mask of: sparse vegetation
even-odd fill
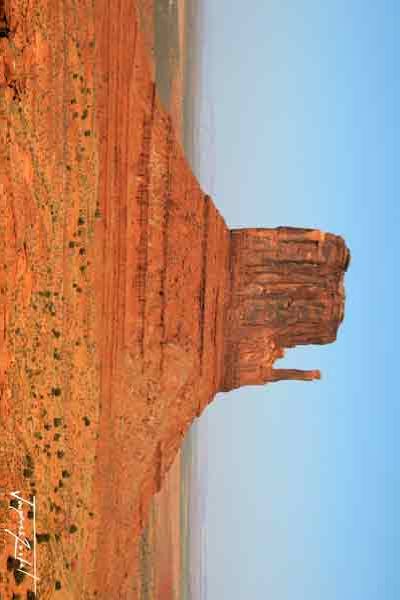
[[[14,569],[13,573],[15,582],[17,586],[21,584],[24,580],[26,576],[24,572],[20,571],[18,566],[18,568]]]
[[[25,455],[25,460],[27,467],[33,469],[34,465],[33,460],[30,454],[26,454],[28,455]]]
[[[15,570],[14,569],[17,562],[19,567],[19,560],[10,555],[7,559],[7,570],[11,572],[11,571]]]

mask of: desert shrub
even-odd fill
[[[7,569],[8,571],[12,571],[16,568],[19,568],[20,564],[20,561],[13,556],[9,555],[7,559]]]
[[[24,580],[26,576],[24,572],[19,571],[18,568],[16,569],[14,569],[13,574],[16,585],[20,585]]]
[[[27,454],[26,456],[25,454],[25,461],[27,465],[29,468],[33,468],[34,466],[33,460],[31,455]]]

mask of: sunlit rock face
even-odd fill
[[[240,229],[231,231],[230,262],[230,289],[227,295],[225,322],[224,370],[219,389],[225,391],[245,385],[254,385],[285,379],[313,380],[320,377],[319,370],[301,371],[294,369],[273,369],[274,360],[282,357],[285,349],[298,345],[331,343],[336,339],[338,328],[343,319],[345,297],[343,281],[350,259],[350,254],[343,239],[339,236],[311,229],[281,227],[274,229]]]

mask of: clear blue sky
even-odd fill
[[[314,0],[204,0],[203,74],[199,145],[202,151],[198,171],[204,189],[211,193],[230,227],[293,225],[315,227],[343,235],[353,255],[346,279],[347,300],[345,320],[334,345],[292,349],[284,362],[295,368],[321,368],[323,381],[310,383],[282,382],[219,395],[199,421],[200,443],[207,446],[208,462],[203,466],[202,492],[206,498],[202,526],[207,537],[203,600],[396,600],[400,598],[400,504],[399,481],[400,444],[399,355],[399,276],[400,180],[399,176],[400,96],[400,4],[396,1]]]

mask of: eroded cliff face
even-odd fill
[[[294,369],[273,369],[274,361],[284,355],[284,349],[307,344],[325,344],[335,341],[338,328],[343,319],[345,298],[343,279],[351,257],[342,237],[310,229],[282,227],[274,229],[247,229],[231,231],[230,266],[230,287],[226,309],[224,339],[225,343],[223,377],[220,383],[220,390],[225,391],[245,385],[256,385],[284,379],[312,380],[320,377],[319,371],[301,371]]]

